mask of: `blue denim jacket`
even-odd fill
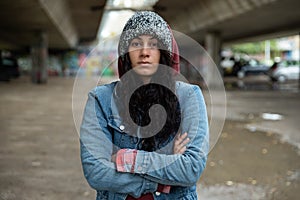
[[[111,160],[111,155],[121,148],[136,149],[139,142],[137,138],[127,134],[122,123],[122,119],[115,112],[116,108],[114,105],[113,94],[117,81],[106,85],[98,86],[89,93],[80,130],[81,157],[84,174],[90,186],[97,191],[97,200],[125,200],[128,194],[134,197],[138,197],[146,193],[153,193],[154,199],[159,200],[168,199],[172,200],[176,199],[197,200],[196,184],[205,167],[209,148],[208,122],[206,108],[203,96],[198,86],[193,85],[178,81],[176,84],[176,94],[180,104],[182,120],[181,121],[181,133],[187,132],[190,139],[187,149],[183,155],[169,153],[149,152],[139,150],[136,157],[135,169],[135,173],[126,173],[118,172],[115,165]],[[172,186],[169,194],[157,193],[158,183]]]

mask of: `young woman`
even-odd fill
[[[167,24],[160,16],[152,11],[138,12],[129,19],[124,28],[119,41],[119,53],[118,66],[120,81],[96,87],[89,94],[82,122],[80,139],[81,145],[81,156],[84,174],[90,186],[97,191],[97,200],[110,199],[118,200],[145,199],[197,199],[196,184],[205,167],[209,148],[207,115],[203,96],[198,86],[176,81],[176,74],[179,74],[179,59],[177,45]]]

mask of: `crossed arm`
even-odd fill
[[[140,150],[136,151],[134,158],[128,160],[134,160],[134,162],[127,162],[126,156],[120,156],[119,160],[124,164],[124,167],[117,167],[117,171],[121,172],[138,174],[150,180],[164,185],[185,186],[194,186],[205,168],[207,156],[209,148],[208,133],[208,126],[205,103],[199,87],[195,86],[191,86],[182,91],[185,92],[179,96],[180,103],[182,107],[182,112],[181,131],[187,132],[181,136],[181,140],[175,141],[175,148],[172,150],[180,150],[182,154],[167,155],[154,152],[148,152]],[[185,134],[188,134],[188,138],[184,141]],[[190,138],[190,143],[185,142]],[[184,144],[184,147],[183,147],[179,144]]]
[[[137,151],[135,164],[133,173],[124,171],[120,173],[117,169],[111,158],[113,151],[113,147],[111,135],[105,123],[105,119],[99,103],[94,93],[90,93],[86,107],[81,129],[81,155],[84,174],[89,183],[94,189],[111,191],[117,193],[129,194],[135,197],[138,197],[147,192],[153,192],[157,190],[158,183],[168,185],[176,185],[187,186],[195,184],[203,170],[205,166],[208,147],[207,122],[207,118],[199,115],[206,115],[205,105],[199,90],[194,88],[193,98],[188,98],[184,103],[191,103],[196,104],[196,107],[188,107],[183,114],[182,130],[189,133],[187,138],[187,134],[182,135],[176,139],[173,151],[174,155],[166,155],[153,152]],[[164,167],[157,167],[151,163],[161,163]],[[95,106],[100,106],[99,109],[95,110]]]

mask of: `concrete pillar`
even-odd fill
[[[222,77],[222,70],[220,66],[220,62],[221,42],[221,37],[219,32],[210,32],[206,34],[205,39],[205,46],[206,50],[210,56],[212,60],[213,60],[217,67],[217,69],[214,65],[213,67],[211,62],[207,62],[210,63],[207,67],[205,75],[207,76],[207,84],[211,86],[215,85],[215,80],[217,76],[216,73],[220,73]]]
[[[47,81],[47,71],[48,51],[48,42],[47,33],[42,31],[39,31],[35,33],[36,35],[36,39],[33,44],[31,48],[32,69],[31,74],[31,79],[33,83],[46,83]]]

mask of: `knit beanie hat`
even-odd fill
[[[135,13],[127,22],[124,27],[124,28],[120,37],[118,49],[119,57],[118,65],[119,75],[120,78],[125,72],[122,65],[122,57],[128,52],[128,48],[131,40],[138,36],[143,35],[151,35],[155,37],[162,43],[164,50],[169,51],[172,55],[172,60],[173,64],[172,66],[178,73],[179,69],[179,56],[178,47],[176,42],[173,36],[170,28],[163,18],[157,14],[151,11],[141,11]]]

